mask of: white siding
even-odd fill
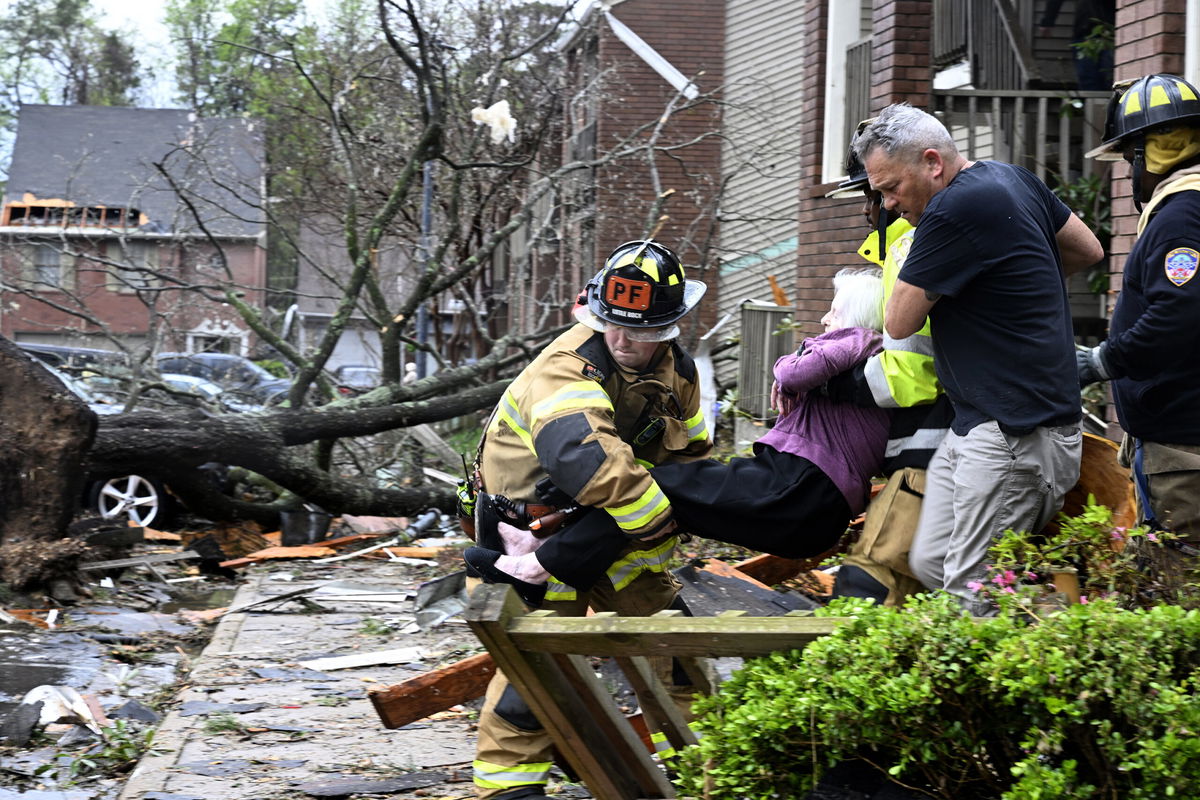
[[[740,325],[739,307],[747,298],[771,302],[772,292],[767,276],[774,275],[783,290],[793,290],[798,229],[800,123],[804,110],[802,64],[802,14],[805,4],[770,0],[728,0],[726,15],[726,82],[725,140],[722,153],[722,168],[728,181],[721,207],[721,232],[722,264],[719,277],[719,315],[734,314],[721,336],[736,334]],[[726,385],[736,379],[736,364],[722,362],[717,371],[718,381]]]

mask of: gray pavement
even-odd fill
[[[209,644],[192,663],[186,686],[158,729],[153,748],[130,775],[119,800],[223,800],[370,795],[398,798],[463,798],[473,796],[469,775],[474,743],[474,710],[460,707],[396,730],[385,730],[366,695],[368,687],[387,686],[480,651],[478,642],[458,618],[426,632],[415,629],[413,598],[400,603],[362,600],[309,595],[324,611],[291,599],[226,615],[220,621]],[[359,559],[324,565],[300,561],[267,563],[251,568],[230,607],[235,608],[305,587],[335,581],[373,587],[382,592],[414,592],[421,582],[446,574],[451,568]],[[404,663],[317,670],[300,667],[299,661],[416,647]]]

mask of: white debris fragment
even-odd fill
[[[484,124],[490,126],[490,134],[492,143],[498,145],[506,138],[510,143],[515,141],[515,135],[517,123],[511,114],[508,100],[501,100],[487,108],[477,107],[472,110],[472,120],[478,124]]]

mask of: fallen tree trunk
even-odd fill
[[[460,391],[452,395],[373,407],[325,407],[264,413],[211,415],[195,409],[184,411],[136,411],[103,419],[87,461],[88,472],[99,476],[145,472],[162,478],[189,506],[205,509],[211,516],[273,522],[281,506],[247,502],[226,496],[196,468],[208,463],[242,466],[263,476],[307,501],[340,513],[392,516],[413,514],[434,506],[447,511],[453,507],[453,492],[446,486],[419,486],[408,488],[381,488],[359,476],[346,477],[318,468],[305,445],[324,440],[362,436],[452,418],[494,405],[507,382],[497,382]]]

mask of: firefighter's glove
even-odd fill
[[[1107,343],[1102,343],[1094,348],[1076,349],[1076,363],[1079,382],[1081,389],[1097,382],[1109,380],[1112,376],[1111,369],[1106,360],[1106,351]]]

